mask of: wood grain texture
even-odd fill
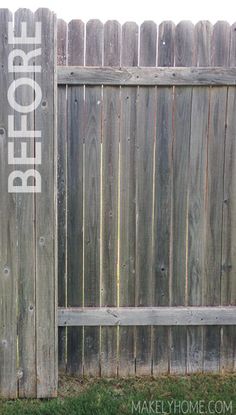
[[[164,326],[219,326],[224,325],[233,326],[236,322],[235,306],[199,307],[192,306],[190,307],[155,307],[150,306],[146,307],[110,307],[94,307],[72,308],[59,308],[58,313],[60,326],[80,326],[84,325],[93,326],[101,325],[108,326],[145,326],[149,325]]]
[[[68,25],[68,64],[73,66],[76,65],[84,66],[84,49],[85,31],[85,27],[84,23],[80,20],[79,19],[75,19],[71,21],[70,21]]]
[[[7,165],[8,127],[8,115],[13,115],[13,111],[9,104],[8,106],[7,91],[13,80],[13,74],[8,72],[8,55],[14,46],[8,44],[8,22],[12,21],[12,14],[6,9],[0,9],[0,33],[1,37],[0,48],[0,58],[2,66],[0,74],[0,87],[1,93],[0,116],[0,185],[1,196],[0,203],[0,226],[1,230],[0,241],[0,268],[1,272],[0,281],[0,382],[0,397],[5,398],[12,399],[17,397],[17,322],[16,315],[17,277],[18,273],[17,266],[17,238],[16,215],[16,204],[15,195],[8,193],[8,176],[13,169]]]
[[[228,89],[227,115],[226,126],[225,149],[224,174],[224,191],[222,245],[221,302],[222,305],[236,305],[236,265],[235,261],[236,249],[236,225],[235,218],[236,206],[235,202],[236,192],[236,183],[235,178],[236,170],[236,155],[235,136],[236,132],[234,116],[236,109],[236,89],[230,86]],[[236,326],[222,327],[220,365],[222,372],[231,371],[235,370],[236,364],[236,358],[235,354],[236,346]],[[236,62],[236,26],[234,23],[231,27],[230,53],[229,66],[235,66]]]
[[[174,66],[174,59],[175,31],[175,26],[173,22],[169,21],[164,21],[159,25],[158,32],[158,66],[163,67],[169,67]]]
[[[66,306],[67,302],[67,296],[66,292],[67,286],[67,225],[66,217],[67,213],[67,102],[66,98],[67,94],[67,87],[62,85],[58,89],[57,113],[58,135],[58,174],[57,178],[58,182],[58,261],[58,306]],[[67,23],[61,19],[57,21],[57,65],[67,65],[67,45],[68,41],[67,36]],[[58,366],[60,372],[66,372],[66,329],[62,328],[59,328],[58,333]]]
[[[83,219],[84,197],[83,183],[84,179],[84,159],[83,161],[84,123],[85,112],[84,103],[84,86],[70,86],[68,90],[67,98],[68,102],[68,138],[67,145],[68,149],[67,170],[68,181],[67,200],[67,250],[67,270],[68,274],[67,295],[67,302],[68,306],[83,306],[84,302],[84,293],[83,254],[84,250],[83,245]],[[70,328],[67,334],[67,371],[71,374],[81,375],[83,372],[83,328]],[[68,63],[71,65],[84,65],[84,24],[79,20],[72,20],[68,26]]]
[[[101,248],[101,166],[101,142],[102,132],[101,128],[102,120],[102,100],[101,87],[86,87],[85,92],[85,141],[84,194],[84,255],[84,306],[100,306],[100,272],[101,260],[100,256]],[[100,375],[100,327],[93,328],[85,327],[84,334],[84,373],[88,375]],[[103,65],[103,26],[101,22],[97,20],[92,20],[87,23],[86,28],[86,65]]]
[[[151,21],[146,21],[141,24],[140,29],[140,49],[139,62],[139,66],[150,66],[155,67],[156,65],[157,49],[157,27],[155,22]]]
[[[206,87],[193,88],[192,106],[189,166],[190,178],[189,183],[188,208],[188,275],[187,300],[189,305],[202,305],[204,300],[203,298],[204,290],[204,275],[205,271],[204,264],[205,258],[206,218],[205,214],[206,196],[207,166],[207,151],[209,110],[210,94],[210,89]],[[201,372],[203,368],[203,327],[189,327],[187,330],[187,373]],[[210,66],[211,54],[212,26],[206,21],[201,21],[195,27],[195,35],[196,65],[206,66]]]
[[[156,306],[168,306],[170,302],[171,260],[171,220],[172,198],[172,161],[173,139],[172,123],[173,109],[173,88],[157,87],[157,110],[156,133],[155,162],[155,186],[154,209],[154,244],[153,248],[154,282],[154,300],[153,304]],[[153,327],[153,374],[158,376],[158,373],[167,373],[169,369],[169,328],[165,327]],[[174,64],[174,41],[175,25],[171,22],[163,22],[159,28],[158,61],[158,66],[169,66]]]
[[[131,87],[121,88],[121,115],[120,138],[120,240],[119,253],[120,257],[119,264],[119,306],[135,306],[135,258],[136,226],[135,191],[135,176],[136,172],[135,167],[136,161],[135,156],[136,134],[136,115],[137,89]],[[122,327],[119,331],[119,366],[118,370],[120,376],[135,375],[135,354],[134,346],[135,327]],[[121,65],[138,65],[138,37],[139,29],[137,23],[125,23],[122,27],[122,52]]]
[[[102,268],[101,275],[102,279],[101,292],[101,306],[117,306],[118,260],[118,234],[119,172],[120,107],[120,92],[119,88],[111,87],[104,87],[103,92],[103,123],[102,128],[103,132],[102,141]],[[101,376],[117,376],[117,328],[101,328]],[[109,66],[120,65],[121,43],[121,25],[116,21],[108,21],[104,26],[104,65]]]
[[[140,67],[93,67],[86,68],[75,66],[62,67],[58,66],[58,84],[83,85],[81,84],[92,85],[129,86],[182,86],[202,86],[206,85],[219,86],[227,85],[235,86],[236,82],[235,78],[236,72],[235,67],[231,68],[209,67],[195,67],[191,65],[187,67],[156,67],[145,68],[144,66]]]
[[[55,240],[55,218],[56,214],[54,202],[55,194],[55,162],[56,160],[54,152],[56,144],[55,137],[56,132],[55,107],[56,103],[55,98],[55,76],[56,54],[55,40],[56,36],[56,25],[55,16],[49,9],[38,9],[35,14],[35,20],[42,22],[42,37],[41,46],[42,50],[41,61],[42,71],[35,74],[35,80],[40,85],[42,92],[42,102],[35,112],[35,126],[36,130],[41,130],[42,134],[42,164],[38,169],[41,175],[42,183],[42,192],[35,195],[36,204],[35,207],[35,213],[37,218],[36,225],[36,339],[37,361],[37,398],[50,397],[55,397],[57,393],[57,342],[56,338],[57,332],[56,328],[55,303],[57,296],[54,257],[56,260]]]
[[[188,87],[184,88],[176,87],[174,93],[174,112],[173,119],[174,127],[173,164],[173,202],[172,215],[173,231],[172,248],[173,274],[171,284],[171,304],[176,306],[186,304],[187,276],[188,257],[187,252],[188,228],[188,197],[189,175],[189,159],[191,120],[192,94],[192,88]],[[187,21],[183,21],[176,26],[175,35],[175,66],[187,66],[195,64],[194,25]],[[172,373],[185,373],[186,369],[187,347],[187,336],[186,327],[181,328],[173,328],[171,334],[171,354],[170,369]]]
[[[139,28],[136,22],[127,22],[123,24],[122,29],[122,43],[121,60],[121,64],[125,66],[127,66],[134,67],[138,65],[138,48]]]
[[[204,274],[205,242],[205,209],[207,158],[207,142],[210,92],[208,88],[200,88],[194,90],[192,100],[191,129],[189,171],[190,176],[189,183],[188,206],[188,270],[188,284],[187,288],[188,292],[188,304],[192,306],[203,304],[203,298],[204,282],[203,278]],[[188,373],[197,372],[202,371],[203,355],[203,335],[201,326],[196,328],[191,328],[187,330],[188,352],[187,369]]]
[[[205,279],[205,285],[204,289],[205,293],[204,304],[211,305],[219,305],[221,301],[221,276],[222,272],[221,268],[222,262],[222,227],[224,187],[224,163],[226,123],[227,99],[228,92],[226,87],[212,89],[211,93],[210,108],[208,146],[207,190],[206,217],[206,232]],[[230,28],[226,22],[219,22],[214,25],[213,31],[211,65],[226,67],[229,63]],[[221,334],[218,328],[205,328],[204,351],[204,371],[219,372],[220,364],[220,338]]]
[[[153,280],[153,179],[153,164],[154,144],[156,117],[156,88],[149,88],[139,87],[137,99],[137,119],[136,152],[136,281],[135,294],[136,306],[141,306],[152,305],[153,299],[153,292],[152,288]],[[151,373],[152,367],[152,334],[151,327],[136,327],[136,373],[139,375]],[[156,64],[157,32],[156,25],[152,22],[147,21],[142,24],[140,30],[140,54],[139,65],[150,66]]]
[[[213,29],[212,38],[211,61],[211,65],[222,67],[228,67],[229,65],[230,51],[230,32],[231,32],[229,23],[224,21],[219,21],[214,25]]]
[[[17,205],[18,241],[19,272],[18,275],[18,341],[19,365],[19,372],[21,373],[19,381],[19,397],[23,398],[36,396],[36,364],[35,366],[36,354],[35,323],[36,314],[35,309],[35,210],[35,201],[34,194],[20,194],[16,195]],[[15,36],[21,36],[21,21],[27,22],[27,28],[29,35],[34,35],[35,29],[35,22],[33,13],[26,9],[19,9],[15,14],[15,21],[14,25],[15,29]],[[26,105],[34,100],[34,93],[32,89],[25,88],[16,91],[17,101],[22,105]],[[28,157],[34,157],[35,151],[35,139],[32,138],[21,141],[27,141]],[[27,128],[33,131],[35,129],[34,120],[34,111],[27,115],[28,124]],[[21,114],[15,111],[15,128],[21,130]],[[23,49],[26,53],[32,50],[32,45],[24,45]],[[18,57],[14,60],[16,65],[22,65],[22,59]],[[34,79],[34,74],[27,74],[27,78]],[[22,77],[22,74],[15,74],[15,79]],[[15,138],[15,146],[17,142],[20,138]],[[18,150],[18,158],[22,152]]]
[[[211,50],[212,34],[213,28],[212,24],[208,21],[199,21],[195,26],[195,41],[196,61],[196,65],[199,67],[210,67],[211,65]]]

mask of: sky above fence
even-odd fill
[[[170,1],[156,0],[134,1],[120,0],[115,2],[110,0],[90,0],[82,1],[68,0],[64,2],[56,0],[9,0],[6,2],[2,1],[2,7],[8,7],[13,12],[20,7],[24,7],[29,8],[33,11],[40,7],[47,7],[57,13],[58,17],[68,21],[77,18],[87,21],[92,18],[97,18],[104,22],[109,19],[117,19],[122,23],[128,20],[133,20],[140,23],[146,20],[153,20],[158,23],[164,20],[173,20],[176,24],[181,20],[191,20],[194,24],[201,20],[210,20],[213,24],[218,20],[226,20],[230,23],[234,23],[236,16],[233,12],[235,9],[235,4],[233,0],[226,0],[222,2],[211,0],[199,0],[195,2],[188,0],[168,0]]]

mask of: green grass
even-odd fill
[[[146,378],[131,378],[127,380],[122,379],[102,380],[86,380],[64,377],[60,380],[59,394],[58,398],[53,400],[29,400],[7,401],[0,401],[0,415],[125,415],[143,413],[141,414],[162,413],[160,408],[153,409],[160,412],[149,412],[145,405],[145,401],[164,401],[164,408],[170,408],[165,405],[172,400],[178,401],[187,400],[194,402],[205,400],[207,406],[209,401],[224,401],[228,404],[232,401],[232,410],[221,412],[236,415],[236,375],[227,375],[223,376],[213,375],[195,375],[193,376],[179,377],[169,376],[156,379]],[[137,405],[138,401],[141,401],[140,406],[143,412],[132,411],[132,401]],[[168,410],[167,414],[177,413],[180,414],[185,413],[178,410],[178,412]],[[196,411],[186,412],[191,415],[197,413]]]

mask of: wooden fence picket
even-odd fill
[[[156,114],[156,87],[138,87],[137,106],[136,133],[136,146],[135,150],[136,164],[136,257],[135,261],[136,265],[136,277],[135,286],[136,290],[135,295],[135,306],[151,306],[153,302],[153,269],[152,265],[153,259],[153,162],[155,134]],[[136,374],[141,375],[148,372],[151,373],[152,367],[152,335],[151,326],[145,327],[136,326]],[[147,21],[142,24],[140,28],[140,47],[139,66],[156,66],[157,38],[157,28],[155,23]]]
[[[130,87],[125,89],[121,88],[121,115],[120,138],[120,224],[119,239],[120,237],[119,252],[119,306],[135,306],[135,264],[136,215],[135,204],[135,190],[136,186],[135,181],[135,165],[136,127],[136,114],[137,88]],[[135,346],[134,341],[135,331],[135,327],[121,327],[119,330],[119,365],[118,372],[120,376],[131,375],[135,375]],[[139,29],[137,23],[129,22],[122,25],[122,51],[121,62],[122,66],[138,66],[138,39]]]
[[[101,256],[100,258],[101,248],[101,144],[102,132],[101,128],[102,122],[102,91],[100,86],[86,86],[85,91],[85,156],[84,179],[84,274],[86,277],[84,280],[84,306],[100,306]],[[87,375],[100,375],[100,327],[85,327],[84,332],[84,373]],[[98,65],[102,66],[103,62],[103,24],[97,20],[90,20],[86,26],[86,45],[85,66],[92,66]]]
[[[102,175],[101,179],[102,211],[101,242],[102,246],[101,267],[101,306],[106,306],[113,307],[117,306],[118,258],[118,223],[119,201],[119,151],[120,129],[120,88],[110,86],[103,90],[102,151]],[[102,327],[101,332],[101,376],[117,376],[117,327]],[[108,21],[104,26],[104,66],[120,66],[121,38],[121,27],[119,23],[115,21]]]
[[[67,89],[66,85],[58,86],[57,118],[58,128],[58,197],[58,253],[58,307],[65,307],[67,304],[67,297],[66,293],[67,279],[67,222],[66,218],[67,212],[67,101],[66,97]],[[60,19],[57,22],[57,65],[59,66],[67,64],[67,23]],[[66,371],[66,356],[67,328],[58,328],[58,365],[59,371]]]
[[[68,125],[67,128],[67,195],[67,242],[68,246],[67,259],[67,305],[73,307],[83,306],[84,302],[83,259],[83,252],[84,248],[83,244],[84,232],[83,224],[84,206],[84,149],[84,118],[85,114],[84,105],[84,86],[75,86],[68,89],[67,98],[68,105],[67,112]],[[68,328],[67,339],[67,365],[68,373],[80,375],[83,373],[83,328]],[[84,65],[84,25],[82,21],[78,20],[74,20],[69,23],[68,28],[68,65]]]
[[[55,237],[57,230],[56,226],[57,206],[56,190],[57,184],[56,170],[57,162],[56,128],[55,115],[56,97],[55,93],[56,85],[55,71],[56,59],[56,32],[57,28],[55,15],[49,9],[38,9],[35,13],[35,21],[41,22],[41,34],[42,38],[41,42],[42,54],[41,59],[42,71],[35,74],[35,79],[41,87],[42,93],[42,100],[41,105],[35,112],[35,130],[41,130],[42,138],[42,164],[38,169],[41,174],[42,182],[42,193],[35,194],[35,228],[36,250],[36,356],[37,378],[37,397],[40,398],[57,396],[57,373],[58,369],[57,358],[57,292],[56,268],[57,252],[56,245],[57,237]]]
[[[154,227],[153,265],[154,279],[153,285],[154,293],[154,306],[170,306],[171,280],[172,267],[171,260],[171,224],[172,202],[172,160],[173,138],[172,126],[173,103],[173,87],[157,87],[157,109],[156,132],[155,161],[155,168]],[[164,373],[168,373],[169,367],[169,353],[170,329],[167,327],[153,327],[153,374]],[[174,66],[175,25],[171,22],[166,21],[159,26],[158,45],[158,66]]]

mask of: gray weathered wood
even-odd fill
[[[188,244],[187,248],[188,252],[188,276],[187,297],[188,305],[203,305],[203,295],[204,283],[203,279],[204,273],[205,244],[205,217],[206,177],[207,155],[208,114],[210,93],[209,88],[201,88],[193,90],[192,105],[191,126],[189,173],[188,210]],[[188,329],[187,335],[188,339],[188,352],[187,369],[188,373],[202,371],[202,366],[203,352],[202,327]]]
[[[205,263],[205,271],[204,304],[209,305],[219,305],[221,301],[221,277],[222,271],[221,267],[222,263],[222,228],[224,188],[224,166],[226,111],[227,109],[227,87],[212,88],[210,102],[210,107],[208,145],[208,150],[206,200],[206,222]],[[213,29],[211,65],[224,67],[228,66],[230,34],[229,25],[225,22],[217,22]],[[221,334],[218,328],[206,328],[204,342],[204,371],[218,372],[220,365],[220,338]]]
[[[209,67],[194,67],[192,63],[186,67],[168,67],[170,68],[161,67],[153,68],[155,67],[145,68],[143,63],[140,67],[104,67],[98,66],[93,68],[89,66],[85,68],[76,66],[58,67],[57,71],[58,75],[57,80],[58,84],[72,84],[79,85],[83,84],[90,85],[105,85],[130,86],[134,85],[153,86],[157,85],[168,86],[176,85],[177,86],[197,86],[210,85],[215,86],[232,85],[236,85],[236,68],[220,68],[215,66]]]
[[[104,49],[104,66],[111,67],[119,67],[120,65],[121,53],[121,28],[120,23],[115,20],[110,20],[105,23],[104,28],[104,43],[103,41]]]
[[[42,92],[42,104],[36,109],[35,116],[35,126],[36,130],[41,130],[42,134],[42,165],[37,168],[41,175],[42,185],[42,192],[35,195],[36,235],[36,337],[37,363],[37,398],[50,397],[55,397],[57,393],[57,332],[56,328],[57,282],[54,259],[56,260],[57,256],[55,241],[56,241],[55,235],[57,231],[55,224],[56,215],[55,196],[55,188],[56,184],[55,169],[57,158],[55,154],[56,144],[56,121],[54,116],[56,112],[55,87],[56,43],[55,45],[56,33],[56,23],[55,16],[49,9],[38,9],[35,14],[35,20],[42,23],[42,39],[41,46],[42,50],[41,61],[42,71],[35,74],[35,80],[40,85]]]
[[[117,306],[118,261],[118,209],[119,197],[118,193],[119,189],[119,147],[120,115],[120,92],[119,88],[109,86],[103,89],[103,124],[102,129],[103,131],[102,142],[102,243],[101,298],[101,306]],[[101,328],[101,376],[117,376],[117,328]],[[121,40],[121,25],[116,21],[108,21],[104,26],[104,65],[114,66],[120,64]]]
[[[203,305],[204,281],[205,236],[205,208],[206,200],[207,146],[210,92],[208,87],[193,88],[191,123],[190,152],[189,155],[189,175],[190,173],[188,196],[188,276],[187,299],[188,305]],[[203,327],[189,327],[187,330],[187,373],[201,372],[203,368]],[[210,54],[212,27],[208,22],[199,22],[195,27],[196,65],[209,66],[211,57]]]
[[[187,225],[188,207],[189,164],[190,133],[191,129],[192,87],[176,87],[174,91],[174,103],[173,126],[174,139],[173,152],[173,180],[172,237],[172,260],[173,272],[171,280],[171,305],[186,305],[187,285],[187,270],[188,262],[187,251],[188,229]],[[186,67],[195,64],[194,57],[194,27],[189,21],[183,21],[176,26],[175,35],[175,65]],[[171,352],[170,369],[172,373],[185,373],[186,369],[187,341],[187,335],[186,328],[173,328],[171,334]]]
[[[157,90],[157,109],[156,132],[155,161],[155,170],[154,223],[153,269],[154,273],[154,300],[153,305],[158,306],[168,306],[170,302],[170,294],[171,266],[170,262],[171,254],[171,221],[172,183],[171,179],[172,161],[173,134],[172,127],[173,101],[173,87],[159,87]],[[168,372],[169,368],[169,328],[165,327],[153,327],[153,374]],[[158,66],[169,66],[174,64],[174,39],[175,27],[172,22],[163,22],[159,28]]]
[[[58,214],[58,305],[62,307],[67,305],[66,291],[67,281],[67,266],[66,262],[67,252],[67,225],[66,220],[67,198],[67,173],[66,169],[67,161],[67,104],[66,97],[67,89],[66,85],[60,85],[58,89],[57,116],[58,130]],[[57,21],[57,65],[67,65],[67,23],[61,19]],[[58,335],[58,367],[60,372],[65,372],[66,368],[66,328],[59,328]]]
[[[213,307],[174,307],[128,307],[110,308],[106,307],[62,308],[58,308],[58,324],[61,326],[108,326],[118,325],[123,326],[149,326],[153,325],[162,326],[174,326],[203,325],[211,326],[236,325],[236,307],[232,306],[222,307],[223,306]]]
[[[0,104],[0,188],[1,195],[0,202],[0,268],[1,272],[0,277],[0,398],[17,398],[17,324],[16,315],[17,277],[18,273],[17,268],[17,239],[16,216],[16,204],[15,195],[8,193],[8,176],[13,169],[8,167],[7,155],[8,141],[8,115],[13,114],[13,110],[8,103],[7,94],[7,90],[13,80],[13,74],[8,72],[8,55],[14,46],[8,44],[8,22],[12,21],[12,14],[6,9],[0,9],[0,34],[1,38],[0,47],[0,59],[1,63],[0,82],[0,89],[1,93]]]
[[[227,107],[226,132],[225,145],[224,176],[224,191],[222,245],[221,303],[223,305],[236,305],[236,214],[236,155],[236,147],[235,143],[236,129],[235,122],[236,100],[236,90],[233,86],[228,88]],[[236,364],[236,358],[235,354],[236,346],[236,327],[222,327],[221,348],[220,364],[222,372],[235,370]],[[230,51],[229,66],[236,66],[236,23],[231,28],[231,34]]]
[[[135,153],[136,131],[136,110],[137,88],[129,87],[121,88],[121,115],[120,138],[120,211],[119,236],[120,240],[119,249],[119,306],[135,306],[135,245],[136,223],[135,196]],[[135,375],[134,339],[135,331],[135,327],[122,327],[119,331],[119,376]],[[121,65],[138,65],[138,24],[131,22],[127,22],[122,27],[122,52]]]
[[[100,256],[101,250],[101,232],[100,228],[101,222],[101,145],[102,101],[101,87],[97,86],[93,87],[86,86],[85,91],[85,139],[84,194],[84,265],[84,306],[100,306],[100,270],[101,260]],[[100,375],[100,327],[92,328],[84,328],[84,374]],[[103,49],[103,26],[101,22],[97,20],[90,20],[86,26],[86,65],[102,65]]]
[[[175,26],[173,22],[169,21],[163,21],[159,26],[158,31],[158,67],[173,67],[174,65],[174,55],[175,33]]]
[[[18,308],[19,312],[18,319],[18,338],[19,370],[20,375],[19,382],[19,397],[36,397],[36,348],[35,325],[35,260],[35,199],[34,194],[19,194],[16,196],[17,204],[18,242],[19,270],[18,277]],[[26,9],[19,9],[15,14],[15,36],[21,36],[21,21],[27,22],[27,28],[29,35],[33,35],[35,31],[35,22],[33,13]],[[32,89],[28,88],[23,88],[16,91],[17,101],[22,105],[26,105],[34,100],[34,93]],[[27,144],[28,154],[29,157],[34,157],[35,145],[34,139],[30,139]],[[28,129],[35,130],[34,121],[34,112],[27,114]],[[21,130],[21,114],[15,111],[15,128]],[[24,45],[22,48],[26,53],[32,50],[32,45]],[[16,65],[22,65],[22,59],[18,57],[15,61]],[[34,74],[27,74],[27,78],[34,79]],[[15,79],[22,77],[22,74],[15,74]],[[20,139],[15,138],[15,143]]]
[[[157,27],[155,22],[151,21],[145,21],[141,24],[140,29],[140,49],[139,62],[139,66],[145,66],[154,67],[156,66],[157,52]]]
[[[84,22],[78,19],[77,19],[70,21],[68,25],[68,64],[73,66],[76,65],[84,66],[84,59],[85,61],[84,50],[85,28]]]
[[[199,21],[195,26],[195,45],[196,61],[196,65],[199,67],[210,67],[211,65],[211,52],[212,32],[213,28],[211,23],[207,21]]]
[[[67,144],[68,148],[67,171],[68,178],[67,201],[67,267],[68,273],[67,296],[67,302],[68,306],[83,306],[84,302],[84,294],[83,289],[84,285],[83,262],[83,223],[84,191],[83,187],[84,173],[83,146],[84,138],[84,119],[85,115],[84,102],[84,86],[69,86],[67,96],[68,104],[68,135]],[[81,375],[83,372],[83,328],[70,328],[67,334],[67,371],[71,374]],[[79,20],[74,20],[69,23],[68,28],[68,63],[71,65],[84,65],[84,24]]]
[[[138,25],[134,22],[127,22],[123,24],[122,29],[122,41],[121,62],[122,66],[136,67],[138,64],[138,47],[139,29]]]
[[[230,26],[228,22],[223,21],[219,21],[214,25],[213,30],[212,36],[211,53],[211,65],[214,66],[223,67],[228,67],[229,65],[230,51]]]
[[[146,88],[139,86],[137,99],[136,156],[136,259],[135,304],[137,307],[152,305],[153,299],[153,236],[153,164],[154,144],[156,116],[156,89],[153,87]],[[151,327],[136,327],[136,373],[139,375],[151,373],[152,363],[152,338]],[[156,25],[152,22],[148,22],[143,23],[140,29],[140,53],[139,64],[143,66],[150,66],[156,64],[156,53],[157,31]]]

